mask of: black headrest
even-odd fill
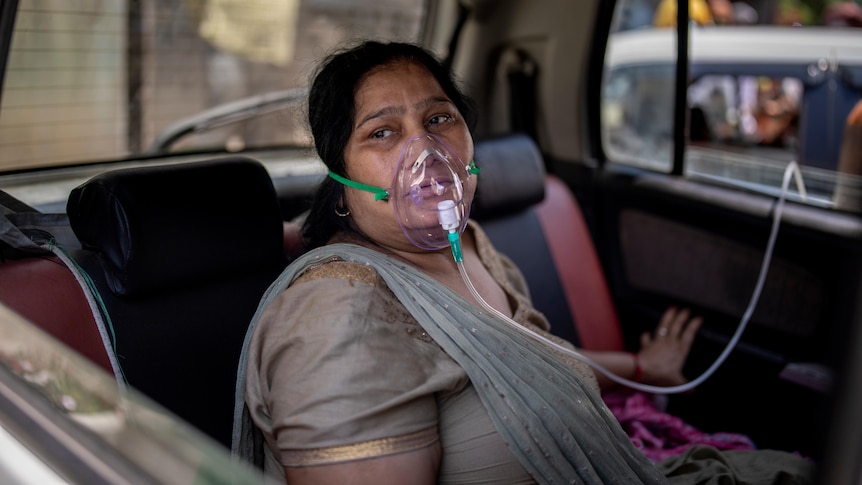
[[[511,134],[477,141],[474,147],[474,156],[476,163],[481,169],[477,177],[477,192],[470,216],[479,219],[497,217],[524,209],[543,200],[545,184],[545,168],[542,154],[533,140],[525,134]]]
[[[153,291],[160,291],[211,280],[226,275],[243,273],[283,260],[282,223],[279,205],[269,174],[260,163],[246,158],[236,157],[209,161],[114,170],[97,176],[71,191],[66,209],[73,229],[84,248],[98,252],[110,288],[117,295],[130,296]]]

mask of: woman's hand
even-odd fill
[[[641,337],[641,348],[638,354],[642,371],[642,381],[648,384],[663,386],[672,386],[684,384],[688,380],[681,374],[696,333],[703,320],[700,316],[691,318],[689,308],[678,309],[670,306],[664,313],[654,333],[644,332]]]

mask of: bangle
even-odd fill
[[[632,380],[636,382],[642,382],[643,370],[641,366],[639,357],[638,353],[631,353],[634,363],[634,371],[633,375]]]

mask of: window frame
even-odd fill
[[[824,69],[818,81],[810,71],[812,64],[807,68],[789,61],[785,64],[778,57],[775,64],[759,65],[753,60],[730,63],[722,67],[723,61],[706,59],[703,65],[691,59],[691,39],[698,36],[690,19],[689,2],[678,2],[677,23],[674,31],[677,50],[676,56],[669,54],[667,66],[674,69],[673,87],[668,83],[667,94],[673,105],[670,110],[670,137],[665,139],[669,146],[663,168],[632,162],[626,157],[618,159],[606,143],[602,95],[609,80],[606,66],[615,21],[622,1],[600,2],[596,20],[596,29],[590,57],[590,71],[602,74],[587,78],[586,122],[591,162],[601,171],[609,165],[626,167],[639,172],[651,172],[729,187],[772,197],[779,193],[781,173],[788,167],[776,168],[762,164],[756,154],[751,160],[751,170],[755,178],[736,178],[698,171],[692,158],[693,153],[700,154],[700,147],[694,148],[687,135],[691,86],[704,76],[725,74],[739,76],[749,73],[753,76],[791,77],[801,81],[804,93],[799,106],[799,145],[794,145],[792,159],[799,163],[802,185],[792,184],[786,198],[823,210],[859,212],[855,203],[837,203],[839,187],[843,187],[851,201],[862,199],[862,176],[839,171],[838,166],[844,127],[838,125],[838,118],[830,115],[823,125],[830,144],[828,150],[816,149],[814,139],[819,146],[824,141],[811,120],[820,114],[807,112],[809,108],[821,106],[815,99],[823,99],[818,86],[836,82],[842,84],[837,96],[849,96],[862,85],[862,67],[857,62],[858,56],[855,50],[848,51],[847,42],[841,42],[835,46],[837,63]],[[805,198],[806,185],[811,183],[817,195]],[[776,185],[759,181],[778,177]],[[836,105],[830,103],[823,108],[831,113]],[[848,34],[836,30],[838,40]],[[827,56],[822,56],[819,62],[823,63]],[[790,72],[797,68],[800,74]]]

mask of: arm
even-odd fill
[[[448,360],[436,344],[422,339],[421,327],[409,318],[402,318],[393,296],[378,280],[372,269],[352,263],[332,262],[308,272],[272,301],[263,312],[250,345],[245,395],[252,418],[263,433],[275,465],[290,476],[290,483],[387,483],[375,474],[402,478],[405,483],[421,483],[424,476],[436,477],[439,466],[436,393],[461,381],[464,370]],[[346,475],[350,481],[339,480]]]
[[[432,485],[436,483],[441,453],[439,441],[433,445],[417,450],[393,455],[338,464],[302,467],[285,467],[286,481],[291,485],[343,484],[358,485],[399,485],[405,483],[420,485]]]
[[[597,351],[580,349],[580,352],[595,362],[616,375],[627,379],[643,381],[643,378],[637,379],[637,369],[635,357],[632,353],[621,351]],[[594,370],[595,375],[600,389],[603,392],[613,388],[618,385],[599,370]],[[643,365],[641,362],[641,374],[643,374]]]

